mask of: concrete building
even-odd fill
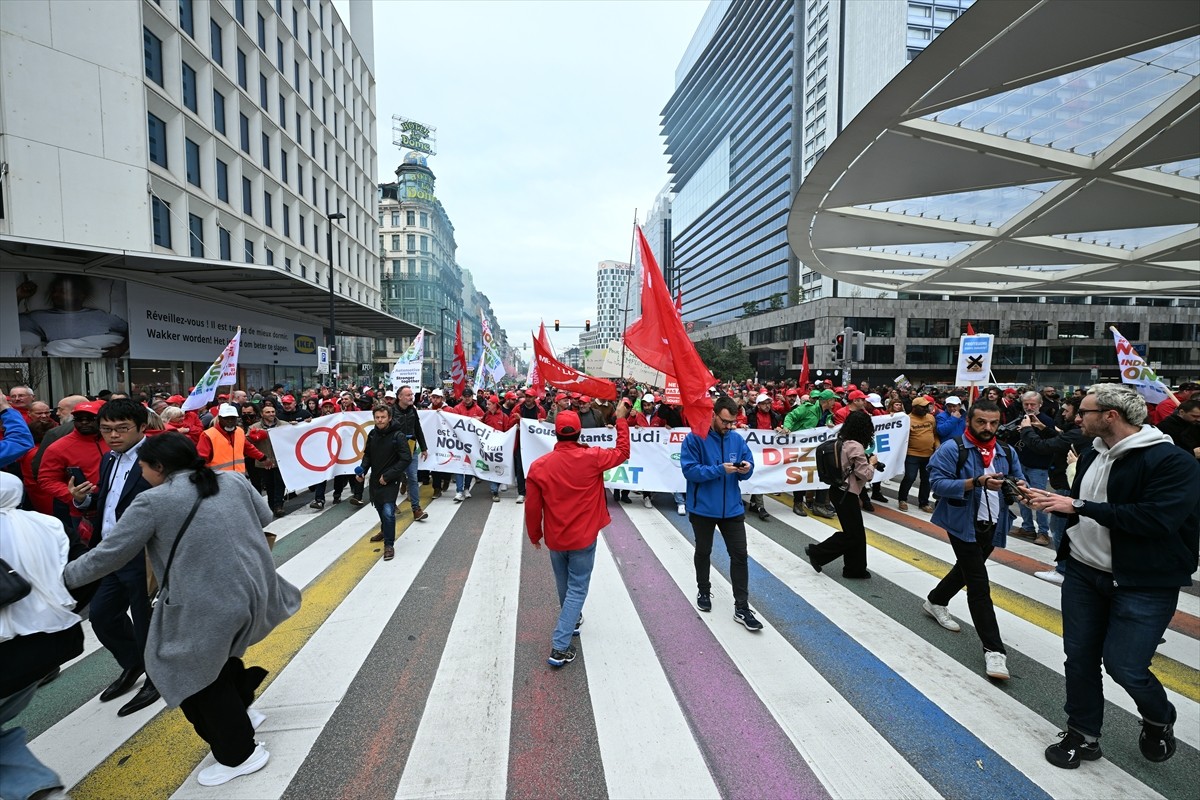
[[[633,271],[629,263],[610,260],[605,260],[598,263],[596,281],[596,297],[597,317],[592,327],[600,347],[606,347],[609,341],[622,339],[627,319],[631,321],[639,315],[638,310],[632,309],[627,305],[631,290],[630,282]],[[582,346],[584,336],[581,335],[580,340]]]
[[[414,322],[425,330],[423,385],[433,385],[441,380],[450,369],[455,333],[455,322],[462,317],[463,274],[456,260],[456,246],[453,226],[435,191],[435,177],[424,156],[410,152],[396,171],[397,181],[379,186],[379,247],[381,263],[381,290],[385,310],[394,315]],[[377,359],[387,370],[412,342],[411,337],[392,340],[376,340]]]
[[[411,335],[414,327],[382,311],[376,243],[376,155],[371,3],[351,0],[348,20],[340,17],[330,0],[198,0],[71,3],[31,0],[5,5],[0,22],[0,304],[19,296],[19,308],[0,305],[0,353],[8,375],[24,370],[44,374],[43,391],[143,388],[187,389],[215,357],[238,325],[242,325],[242,382],[250,386],[310,382],[332,303],[346,356],[359,355],[349,338]],[[119,318],[105,329],[80,327],[98,339],[74,350],[37,318],[56,301],[42,293],[51,285],[87,293],[76,314]],[[359,381],[361,364],[347,361],[346,380]]]

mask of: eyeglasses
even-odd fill
[[[135,430],[136,426],[126,424],[128,425],[110,426],[101,425],[99,429],[102,434],[126,434]]]
[[[737,420],[736,418],[727,418],[718,414],[715,419],[721,424],[727,426],[732,426],[736,424]]]
[[[1100,408],[1094,409],[1086,409],[1080,408],[1075,412],[1079,415],[1083,415],[1089,413],[1104,413],[1112,409],[1104,409]]]

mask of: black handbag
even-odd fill
[[[15,571],[6,561],[0,558],[0,607],[5,607],[22,599],[31,592],[32,587],[28,580]]]

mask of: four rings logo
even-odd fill
[[[317,472],[323,472],[337,465],[345,465],[359,463],[364,453],[368,430],[374,423],[370,420],[359,423],[344,421],[329,427],[314,428],[301,435],[294,448],[297,462],[307,469]],[[310,462],[311,452],[306,452],[305,442],[312,436],[325,437],[324,445],[325,451],[321,452],[318,445],[313,445],[309,450],[316,450],[320,455],[316,463]],[[352,430],[346,441],[338,429],[348,428]],[[352,451],[349,457],[343,457],[343,450],[346,446]]]

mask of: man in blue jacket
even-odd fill
[[[750,631],[759,631],[763,627],[748,605],[748,561],[744,509],[741,497],[740,482],[750,477],[754,470],[753,456],[743,437],[735,431],[738,410],[735,402],[726,395],[715,400],[712,427],[706,438],[690,433],[684,440],[681,450],[681,468],[687,483],[685,503],[695,536],[695,564],[698,588],[697,607],[704,612],[711,612],[710,558],[715,529],[719,527],[730,558],[730,575],[734,597],[734,618]]]
[[[958,632],[960,627],[947,608],[952,598],[965,586],[971,619],[984,648],[985,672],[990,677],[1004,681],[1010,677],[1006,665],[1006,651],[1002,642],[991,598],[986,560],[995,547],[1005,547],[1007,530],[1013,518],[1003,496],[1002,487],[1007,477],[1024,484],[1021,466],[1011,448],[995,439],[1002,412],[994,402],[984,400],[976,403],[968,412],[967,427],[963,437],[943,442],[930,460],[929,471],[932,489],[939,499],[930,521],[946,530],[956,558],[955,566],[928,595],[923,605],[923,611],[947,630]]]
[[[1033,505],[1042,511],[1069,516],[1069,524],[1058,550],[1058,559],[1066,564],[1062,603],[1067,729],[1044,753],[1049,763],[1068,770],[1102,756],[1099,741],[1105,708],[1101,667],[1132,697],[1142,718],[1138,749],[1151,762],[1167,761],[1177,749],[1173,726],[1178,715],[1158,678],[1150,670],[1150,662],[1176,609],[1181,586],[1190,586],[1200,550],[1200,466],[1194,457],[1175,446],[1170,438],[1147,423],[1146,401],[1129,386],[1097,383],[1081,401],[1077,412],[1084,436],[1095,437],[1093,449],[1080,456],[1070,497],[1035,489]]]

